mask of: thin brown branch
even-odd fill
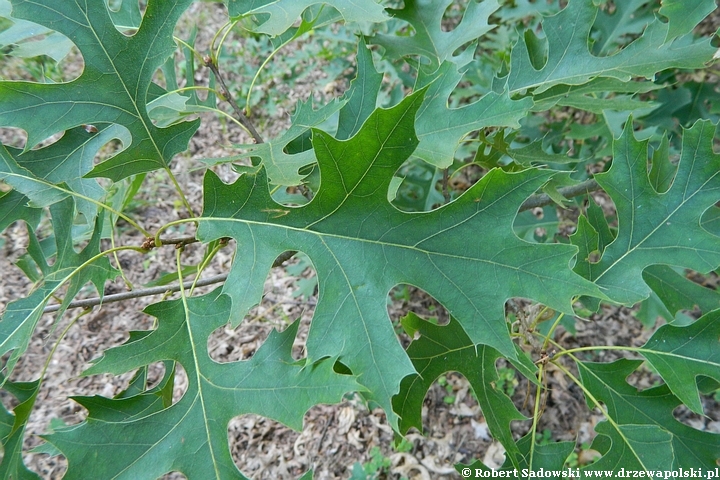
[[[224,98],[231,106],[238,120],[248,131],[254,139],[256,143],[264,143],[263,139],[252,123],[239,107],[226,85],[217,65],[209,56],[205,56],[203,59],[205,66],[211,69],[219,83],[221,92]]]
[[[449,175],[448,168],[443,169],[442,188],[442,193],[444,200],[445,204],[449,203],[451,198],[449,191]]]
[[[566,198],[570,198],[588,193],[599,190],[601,188],[597,182],[593,179],[589,179],[579,184],[567,187],[559,188],[557,192]],[[521,206],[519,211],[524,211],[554,203],[553,199],[548,194],[539,194],[529,197]]]
[[[180,284],[169,286],[161,286],[135,290],[117,294],[107,295],[102,298],[97,297],[88,299],[74,301],[69,304],[67,309],[80,308],[91,308],[103,304],[113,303],[131,299],[177,292],[181,290]],[[200,287],[223,282],[227,279],[228,274],[221,274],[199,280],[195,284],[196,287]],[[296,251],[288,251],[280,254],[271,267],[278,267],[297,253]],[[50,313],[60,310],[60,304],[46,306],[42,313]],[[183,288],[188,289],[192,287],[194,281],[183,282]]]

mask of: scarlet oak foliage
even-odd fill
[[[206,244],[203,261],[195,265],[179,248],[174,272],[157,281],[200,273],[231,238],[235,251],[225,284],[202,296],[189,288],[144,310],[157,320],[154,329],[132,333],[122,346],[102,350],[84,375],[135,373],[127,388],[114,397],[79,396],[72,399],[87,410],[87,420],[75,425],[54,425],[40,451],[67,457],[67,478],[156,478],[175,470],[193,479],[247,478],[231,456],[227,424],[236,416],[252,412],[301,430],[304,414],[316,404],[338,402],[353,392],[373,407],[380,406],[398,435],[423,427],[422,411],[426,393],[438,377],[451,370],[466,376],[493,436],[507,451],[503,469],[560,469],[657,471],[716,467],[720,456],[720,435],[684,424],[673,416],[681,404],[702,416],[720,386],[718,269],[720,260],[720,157],[715,151],[720,91],[703,69],[718,56],[710,38],[697,38],[698,25],[715,7],[714,0],[543,1],[355,0],[226,0],[229,18],[206,53],[196,49],[194,32],[173,31],[192,1],[0,0],[0,50],[24,59],[34,50],[45,57],[23,61],[23,80],[0,80],[0,126],[25,130],[26,145],[0,145],[0,230],[28,233],[26,250],[12,255],[33,286],[26,295],[11,299],[0,319],[0,386],[5,400],[0,410],[1,478],[39,478],[24,463],[36,403],[41,401],[46,371],[16,372],[31,343],[48,302],[59,303],[57,321],[79,295],[101,295],[118,274],[113,254],[143,255],[180,223],[194,223],[197,237],[175,241]],[[202,210],[190,202],[172,169],[191,179],[190,160],[175,163],[201,122],[197,114],[212,111],[227,119],[222,100],[259,90],[278,101],[288,93],[243,77],[256,59],[240,67],[228,44],[268,46],[261,67],[272,70],[273,85],[305,81],[303,55],[329,73],[349,74],[347,54],[338,44],[358,39],[353,81],[341,98],[299,100],[287,129],[274,136],[259,117],[251,117],[267,143],[237,145],[230,157],[204,159]],[[238,326],[262,297],[264,282],[277,257],[288,251],[306,253],[317,273],[317,305],[306,336],[298,340],[299,321],[269,335],[250,359],[219,364],[210,357],[208,343],[214,330]],[[584,396],[589,409],[602,415],[591,448],[601,455],[595,464],[576,465],[574,442],[535,441],[545,403],[548,367]],[[643,346],[607,345],[570,346],[574,309],[640,305],[637,316],[651,328],[661,316],[665,321]],[[387,315],[388,292],[401,283],[419,287],[440,302],[452,316],[446,326],[435,325],[411,312],[397,326]],[[146,232],[141,206],[156,169],[175,190],[189,217]],[[534,404],[519,413],[496,367],[501,358],[538,388]],[[53,80],[48,61],[65,56],[71,42],[84,60],[83,72],[72,81]],[[295,41],[305,42],[284,71],[273,62]],[[628,379],[649,371],[656,375],[653,388],[639,391]],[[615,349],[634,357],[598,364],[595,351]],[[166,373],[157,385],[148,386],[149,365],[163,363]],[[187,391],[173,403],[176,371],[187,373]],[[241,175],[226,185],[213,170],[225,164]],[[141,232],[144,246],[123,244],[128,228]],[[226,79],[206,79],[204,58]],[[333,89],[345,83],[341,77],[326,80]],[[599,188],[605,193],[594,200],[585,193]],[[468,456],[472,469],[489,468]],[[223,83],[229,91],[203,93]],[[534,210],[522,207],[528,198],[533,197]]]
[[[508,337],[503,312],[504,301],[513,296],[530,297],[559,310],[569,312],[571,297],[581,291],[599,295],[595,287],[566,268],[577,250],[569,245],[533,245],[516,238],[511,226],[519,205],[549,177],[548,172],[533,169],[512,175],[495,169],[454,202],[430,213],[402,213],[387,201],[387,191],[393,174],[418,145],[413,129],[414,116],[423,99],[422,91],[407,98],[395,108],[373,112],[356,136],[341,142],[320,131],[314,131],[313,145],[320,169],[321,187],[312,202],[301,208],[284,207],[271,199],[263,171],[242,177],[232,185],[223,185],[212,172],[207,174],[205,185],[205,207],[198,234],[205,241],[228,236],[238,240],[236,260],[224,291],[233,298],[233,322],[238,323],[247,310],[261,298],[263,280],[276,257],[285,250],[301,250],[310,257],[318,273],[320,295],[307,342],[309,358],[337,357],[368,387],[369,395],[393,416],[390,399],[398,390],[399,381],[414,370],[394,333],[387,314],[385,297],[393,286],[403,283],[419,286],[443,303],[468,333],[473,342],[490,345],[513,360],[517,355]]]

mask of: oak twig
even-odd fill
[[[239,107],[226,85],[217,65],[210,56],[205,56],[203,59],[205,66],[211,69],[219,83],[221,92],[223,97],[231,106],[237,118],[252,136],[256,143],[264,143],[263,139],[252,123]]]
[[[588,193],[599,190],[601,187],[593,178],[576,185],[559,188],[558,193],[567,198],[570,198]],[[547,194],[539,194],[529,197],[521,206],[519,210],[520,212],[551,204],[555,201]]]
[[[170,286],[161,286],[135,290],[116,294],[108,295],[101,298],[98,297],[73,301],[67,307],[67,309],[80,308],[91,308],[98,305],[117,302],[131,299],[168,293],[174,293],[181,290],[181,286],[177,284]],[[221,274],[199,280],[195,283],[195,287],[199,287],[224,282],[227,278],[229,274]],[[271,267],[278,267],[297,253],[296,251],[288,251],[280,254]],[[55,304],[44,307],[43,313],[50,313],[60,310],[60,304]],[[194,280],[183,282],[182,288],[188,289],[193,286]]]

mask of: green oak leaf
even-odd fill
[[[653,265],[643,270],[643,279],[657,296],[672,317],[680,310],[692,310],[696,305],[704,314],[713,310],[720,309],[720,292],[711,288],[704,287],[690,280],[670,267],[663,265]]]
[[[155,398],[169,397],[160,390],[146,394],[146,398],[100,399],[95,397],[78,399],[89,411],[88,420],[76,426],[65,428],[44,437],[67,456],[69,467],[65,478],[157,478],[170,471],[181,471],[188,478],[209,478],[222,479],[245,478],[233,463],[227,437],[228,422],[234,417],[248,412],[274,419],[296,429],[301,429],[304,413],[317,403],[335,403],[346,393],[363,389],[353,377],[334,373],[332,359],[294,361],[291,352],[299,322],[295,322],[280,333],[273,331],[250,360],[220,364],[211,359],[207,347],[208,338],[212,332],[226,324],[231,300],[217,290],[201,297],[183,298],[151,305],[145,311],[158,319],[158,329],[134,334],[125,344],[107,351],[85,374],[108,372],[118,374],[162,360],[174,360],[184,367],[188,377],[188,389],[177,403],[162,409]],[[91,461],[101,457],[103,462]]]
[[[245,153],[237,157],[231,157],[229,161],[250,156],[259,157],[268,175],[270,182],[276,185],[293,186],[302,183],[303,175],[299,174],[299,169],[316,161],[314,153],[311,149],[296,153],[286,153],[286,148],[291,142],[327,120],[340,110],[344,104],[345,100],[334,100],[318,109],[314,109],[312,98],[298,102],[296,109],[291,119],[292,125],[278,138],[265,143],[246,146]],[[227,162],[228,159],[206,160],[209,165],[217,163]]]
[[[496,26],[488,24],[490,16],[498,10],[499,6],[497,0],[469,1],[459,24],[450,31],[442,31],[441,24],[445,11],[454,2],[451,0],[405,0],[403,9],[387,9],[395,20],[402,20],[410,24],[415,32],[411,35],[400,35],[378,34],[372,37],[371,43],[383,46],[387,57],[400,58],[411,56],[421,56],[429,61],[429,70],[434,71],[446,60],[453,61],[455,52],[469,42],[473,42]]]
[[[487,422],[492,436],[504,446],[509,460],[514,466],[520,468],[521,456],[510,429],[511,422],[519,420],[527,420],[517,409],[510,398],[496,386],[499,378],[495,362],[502,356],[490,346],[474,345],[457,321],[453,318],[447,326],[434,325],[411,313],[401,320],[403,327],[412,339],[419,333],[420,337],[413,341],[406,350],[417,372],[402,380],[399,394],[393,398],[393,408],[400,418],[399,431],[404,434],[412,427],[423,432],[421,413],[423,401],[428,390],[438,377],[446,372],[455,371],[464,375],[471,385]],[[531,365],[521,365],[524,371],[531,374],[535,366]],[[519,357],[528,362],[527,357]]]
[[[204,241],[230,236],[238,241],[235,261],[223,290],[233,298],[231,321],[235,324],[261,299],[263,282],[275,258],[286,250],[301,251],[309,256],[317,272],[320,295],[307,341],[308,358],[338,357],[369,391],[368,396],[384,408],[394,425],[390,398],[398,392],[401,379],[415,371],[393,330],[386,308],[387,293],[397,284],[415,284],[440,301],[459,322],[474,344],[490,345],[506,357],[516,359],[515,348],[509,336],[504,315],[504,301],[513,296],[528,297],[571,314],[570,299],[584,291],[592,295],[601,295],[595,287],[569,270],[568,265],[577,250],[571,245],[532,244],[521,240],[513,233],[512,224],[520,204],[549,178],[549,171],[531,170],[510,174],[494,169],[457,200],[429,213],[402,213],[386,200],[393,175],[418,145],[412,122],[424,96],[421,89],[390,110],[377,109],[353,138],[341,142],[318,130],[312,133],[322,184],[311,202],[301,207],[287,207],[272,201],[263,169],[256,174],[244,174],[232,185],[223,184],[213,172],[205,174],[205,209],[199,223],[198,236]]]
[[[659,13],[668,18],[668,32],[666,41],[681,35],[688,34],[707,16],[717,8],[715,0],[663,0]]]
[[[113,23],[105,1],[80,3],[72,0],[13,0],[13,17],[30,20],[67,36],[79,48],[85,63],[83,73],[76,79],[68,83],[56,84],[40,84],[25,82],[0,82],[0,124],[22,128],[27,132],[26,151],[52,135],[85,124],[121,124],[130,132],[131,140],[118,154],[94,168],[87,176],[111,178],[116,181],[131,175],[162,168],[168,168],[174,155],[186,149],[190,138],[199,125],[199,120],[180,123],[167,128],[156,128],[148,115],[146,107],[153,74],[175,50],[172,34],[175,22],[192,0],[169,2],[149,0],[141,28],[131,36],[122,35]],[[41,149],[45,156],[54,157],[56,148],[54,144]]]
[[[4,231],[9,225],[18,220],[22,220],[26,222],[31,230],[35,229],[41,218],[42,209],[28,206],[29,199],[25,196],[15,190],[0,193],[0,231]]]
[[[55,234],[55,257],[53,263],[46,257],[34,232],[30,232],[29,254],[42,275],[35,290],[28,296],[9,303],[0,320],[0,355],[10,354],[2,368],[2,375],[9,376],[20,356],[26,350],[35,327],[43,312],[44,307],[53,295],[57,294],[60,287],[67,284],[60,310],[57,315],[61,315],[75,296],[85,284],[92,283],[99,295],[103,295],[105,282],[115,278],[118,272],[104,255],[78,271],[78,268],[99,254],[103,220],[103,216],[98,216],[92,236],[85,247],[78,253],[74,248],[72,232],[73,221],[75,217],[75,204],[72,197],[50,206],[53,230]]]
[[[0,478],[19,480],[36,480],[40,478],[37,474],[28,470],[23,461],[23,445],[25,429],[34,405],[40,385],[40,381],[26,382],[15,382],[5,381],[4,377],[0,376],[3,389],[14,397],[18,401],[18,405],[14,408],[12,414],[6,410],[4,406],[0,406],[0,442],[3,452],[3,457],[0,463]]]
[[[694,40],[689,36],[677,37],[670,33],[668,24],[655,17],[646,27],[642,35],[613,55],[601,57],[592,55],[587,44],[598,9],[591,0],[571,0],[565,8],[556,15],[545,18],[542,24],[547,41],[548,57],[542,68],[535,68],[531,60],[532,48],[522,36],[512,51],[508,84],[511,94],[533,89],[535,93],[540,93],[557,84],[580,85],[599,77],[607,77],[628,81],[633,77],[653,78],[656,73],[669,68],[702,68],[713,56],[715,49],[710,44],[710,39]]]
[[[557,106],[571,107],[601,114],[603,110],[613,109],[620,110],[631,110],[653,106],[654,102],[643,102],[634,98],[635,94],[645,93],[663,88],[662,84],[646,81],[622,81],[615,78],[607,78],[599,77],[581,85],[557,85],[533,96],[533,111],[545,111]]]
[[[374,0],[355,1],[351,0],[224,0],[227,6],[230,17],[234,19],[251,15],[258,17],[259,25],[253,29],[259,33],[265,33],[273,36],[280,35],[290,28],[307,8],[319,4],[328,5],[335,8],[347,22],[372,22],[379,23],[387,21],[390,17],[385,13],[385,9]]]
[[[642,354],[663,379],[674,394],[691,410],[701,415],[703,411],[697,385],[697,376],[702,375],[720,381],[720,349],[717,342],[720,337],[720,310],[715,310],[705,315],[690,325],[680,327],[669,325],[664,325],[658,329],[642,348]]]
[[[347,101],[340,111],[336,136],[340,140],[348,139],[357,133],[364,122],[376,108],[378,95],[382,82],[383,75],[375,69],[371,51],[367,47],[365,40],[361,36],[358,46],[356,58],[357,62],[357,73],[344,97]]]
[[[648,161],[647,142],[636,141],[632,128],[632,121],[628,121],[621,137],[614,142],[612,166],[608,172],[596,176],[596,180],[615,202],[618,218],[618,236],[603,250],[599,261],[593,262],[581,255],[574,269],[601,287],[613,301],[628,305],[641,301],[649,295],[650,289],[642,278],[642,271],[650,265],[661,264],[683,267],[706,273],[720,266],[720,238],[711,234],[701,227],[700,220],[706,210],[720,200],[720,156],[713,152],[712,142],[715,126],[705,121],[698,122],[684,133],[682,154],[673,183],[665,193],[655,191],[648,175]],[[595,244],[590,238],[590,230],[581,222],[578,232],[570,238],[575,245]]]
[[[600,459],[582,470],[588,476],[593,475],[588,472],[602,472],[610,478],[614,478],[622,471],[645,472],[646,476],[650,472],[673,470],[673,435],[657,425],[621,425],[616,429],[606,421],[597,425],[595,430],[598,434],[591,447],[602,455]]]
[[[141,367],[135,375],[129,387],[112,399],[100,395],[92,396],[75,396],[70,398],[94,414],[92,418],[106,422],[125,422],[137,420],[162,411],[172,405],[174,381],[176,371],[173,362],[164,361],[165,374],[159,383],[151,389],[147,389],[147,367]],[[127,344],[132,343],[146,336],[150,332],[131,332]]]
[[[593,26],[596,31],[593,40],[592,49],[595,55],[604,56],[610,54],[612,50],[625,42],[630,35],[641,35],[646,25],[654,19],[653,7],[657,8],[655,3],[647,0],[625,0],[616,4],[612,14],[605,9],[599,10]]]
[[[456,108],[449,108],[448,101],[450,95],[462,78],[461,66],[453,62],[446,61],[434,72],[428,75],[421,73],[418,80],[420,86],[428,85],[425,101],[418,111],[416,123],[416,131],[420,142],[414,155],[439,168],[447,168],[453,163],[455,151],[461,142],[469,133],[488,127],[519,127],[519,120],[526,116],[533,104],[530,98],[512,100],[506,91],[501,93],[489,92],[477,101],[471,104]],[[463,54],[463,61],[470,61],[469,56]]]
[[[98,213],[98,207],[96,203],[101,201],[107,193],[95,179],[82,178],[93,169],[93,161],[98,151],[108,142],[116,138],[129,142],[128,131],[120,125],[97,125],[97,132],[91,133],[80,127],[67,130],[62,137],[48,150],[44,149],[24,151],[0,145],[0,179],[4,180],[18,192],[29,198],[31,207],[43,207],[65,198],[73,191],[78,211],[84,218],[84,222],[92,226]]]
[[[255,156],[259,158],[266,170],[270,182],[277,185],[299,185],[304,177],[298,172],[301,168],[316,162],[314,150],[305,147],[299,152],[288,152],[288,145],[309,135],[311,128],[318,127],[339,112],[337,136],[341,139],[349,138],[357,131],[365,120],[375,108],[382,77],[375,69],[371,53],[363,39],[359,40],[357,53],[357,75],[342,99],[333,101],[318,109],[313,109],[312,100],[298,102],[296,109],[291,118],[291,127],[278,138],[262,144],[246,146],[245,154],[227,159],[208,160],[204,163],[211,164],[235,160],[249,156]]]
[[[618,467],[632,468],[630,459],[640,463],[640,456],[649,456],[646,466],[654,466],[653,462],[669,466],[663,470],[683,468],[715,468],[717,459],[720,455],[720,434],[697,430],[678,421],[672,413],[682,402],[664,385],[640,391],[626,382],[626,378],[639,367],[642,361],[622,359],[612,363],[577,363],[583,385],[596,400],[604,404],[607,415],[619,427],[620,431],[604,422],[595,427],[602,435],[597,436],[591,447],[606,456],[626,459],[621,463],[600,460],[590,468],[606,465],[608,470]],[[634,444],[641,441],[647,444],[635,450]],[[670,443],[669,448],[663,445],[668,434]],[[660,457],[652,450],[663,450],[664,454]],[[639,435],[628,435],[629,428]],[[643,427],[653,427],[645,432],[639,429]],[[595,404],[588,400],[588,404],[594,409]],[[654,446],[648,447],[647,442]]]

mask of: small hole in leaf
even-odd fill
[[[175,367],[175,375],[173,393],[173,404],[177,403],[184,395],[188,388],[188,377],[186,372],[184,368],[180,364],[176,362]]]

